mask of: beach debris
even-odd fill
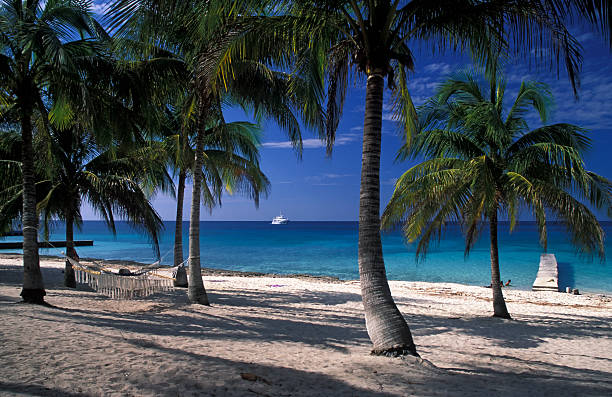
[[[252,373],[240,373],[240,375],[242,378],[242,379],[250,381],[257,381],[258,377],[258,376]]]
[[[269,381],[262,377],[252,373],[246,372],[242,372],[244,373],[240,373],[241,378],[245,380],[253,382],[260,381],[264,383],[269,385],[271,384]]]

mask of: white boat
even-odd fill
[[[274,217],[271,223],[274,224],[285,224],[289,222],[289,219],[283,216],[281,211],[279,216]]]

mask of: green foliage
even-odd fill
[[[35,141],[35,149],[37,153],[37,210],[41,217],[47,239],[52,220],[72,221],[78,226],[82,225],[81,206],[85,200],[104,220],[110,229],[115,233],[115,216],[125,219],[135,228],[144,231],[150,238],[159,255],[158,240],[163,223],[149,202],[150,194],[146,192],[156,189],[170,191],[173,187],[164,165],[165,151],[161,144],[151,144],[140,146],[121,146],[112,150],[97,145],[91,135],[77,129],[59,130],[54,129],[48,134],[37,134]],[[4,198],[0,211],[0,218],[4,222],[11,221],[19,216],[21,209],[21,191],[20,174],[17,177],[5,180],[0,197]],[[3,147],[5,142],[11,140],[7,134],[0,142]],[[6,153],[2,152],[0,158],[5,159]]]
[[[223,192],[243,194],[249,196],[258,207],[260,195],[267,195],[269,188],[269,181],[259,167],[259,147],[261,143],[261,132],[258,125],[246,122],[234,122],[228,123],[221,120],[214,123],[209,123],[205,131],[202,174],[204,178],[202,193],[203,202],[210,210],[217,205],[221,205]],[[188,174],[192,172],[194,164],[195,150],[194,146],[195,126],[194,120],[185,120],[181,118],[184,112],[167,109],[165,127],[162,131],[163,143],[171,166],[176,170],[181,170]]]
[[[402,148],[400,158],[423,155],[427,160],[405,172],[397,182],[393,195],[383,214],[383,227],[389,228],[402,222],[405,236],[408,241],[418,241],[417,255],[425,255],[431,238],[439,238],[446,223],[452,221],[461,223],[466,233],[466,255],[476,241],[483,221],[499,211],[507,215],[513,229],[521,209],[529,210],[536,219],[542,245],[546,250],[547,241],[546,222],[550,216],[563,222],[570,233],[574,244],[582,252],[604,256],[604,233],[596,218],[585,203],[606,211],[612,217],[612,181],[586,170],[583,155],[590,142],[584,129],[570,124],[560,123],[529,130],[526,118],[530,109],[534,110],[543,122],[547,119],[552,103],[552,97],[548,88],[543,83],[523,82],[515,100],[507,109],[503,105],[505,86],[496,79],[489,81],[488,93],[471,73],[460,73],[441,84],[437,92],[420,110],[421,129],[412,146]]]
[[[285,131],[300,154],[302,147],[300,121],[307,127],[316,131],[321,135],[325,124],[321,103],[321,90],[317,90],[311,75],[313,65],[289,72],[280,72],[288,63],[275,54],[281,53],[285,55],[290,52],[289,44],[281,41],[274,42],[269,38],[275,33],[262,27],[269,25],[272,17],[268,13],[272,8],[272,2],[260,1],[199,1],[193,2],[130,0],[117,0],[110,8],[108,20],[116,30],[116,46],[121,47],[125,57],[129,59],[168,59],[180,63],[185,71],[176,83],[174,99],[170,103],[177,102],[175,98],[187,97],[179,100],[189,105],[182,108],[184,120],[196,119],[204,125],[221,117],[221,110],[224,105],[239,105],[254,115],[258,121],[264,118],[273,119]]]

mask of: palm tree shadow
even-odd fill
[[[86,397],[89,395],[79,392],[71,392],[66,390],[42,386],[23,383],[0,381],[0,394],[9,393],[16,395],[31,396],[41,396],[76,397]]]

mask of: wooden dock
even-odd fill
[[[53,248],[66,247],[66,241],[51,241],[49,242],[38,242],[38,248]],[[0,249],[23,249],[23,241],[12,241],[10,242],[0,242]],[[75,246],[93,246],[94,243],[93,240],[77,240],[73,242]]]
[[[532,290],[537,291],[552,291],[559,292],[558,283],[558,265],[554,254],[541,254],[539,268],[536,278],[533,285]]]

